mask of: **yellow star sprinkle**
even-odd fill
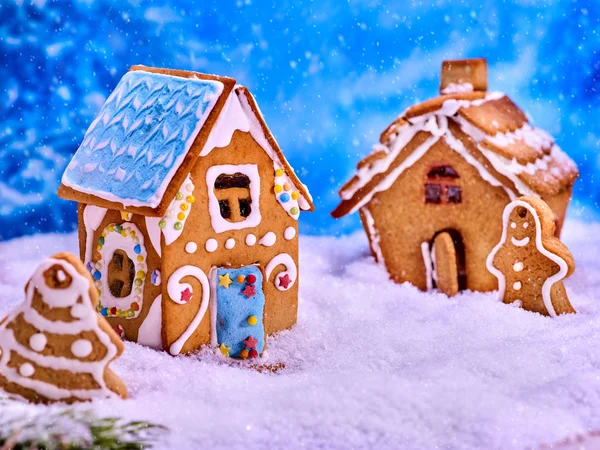
[[[226,288],[229,288],[229,285],[233,282],[230,277],[228,273],[224,274],[226,275],[219,275],[219,286],[222,286]]]
[[[229,356],[230,347],[228,347],[223,343],[222,343],[219,348],[220,352],[226,357],[230,357]]]

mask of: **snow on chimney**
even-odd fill
[[[442,62],[440,85],[440,94],[447,94],[460,92],[483,91],[487,91],[487,62],[483,57],[476,59],[450,60]]]

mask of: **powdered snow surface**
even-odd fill
[[[229,361],[207,348],[192,357],[175,357],[128,342],[124,355],[111,366],[127,384],[131,399],[99,401],[75,406],[81,410],[93,409],[97,415],[149,421],[165,425],[171,430],[156,446],[160,448],[379,448],[532,448],[600,427],[600,306],[597,293],[600,288],[600,225],[569,222],[562,236],[576,258],[577,272],[565,282],[573,305],[579,313],[552,319],[500,303],[493,294],[463,293],[450,300],[442,294],[424,293],[409,285],[394,285],[371,257],[363,232],[341,239],[301,236],[300,310],[297,325],[291,330],[270,338],[262,363],[272,365],[283,362],[286,368],[274,373],[263,373]],[[2,316],[23,299],[23,286],[41,259],[63,249],[77,253],[77,238],[73,235],[41,235],[0,243],[0,312]],[[62,406],[43,407],[8,400],[0,405],[2,419],[61,410]]]

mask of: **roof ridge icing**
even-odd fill
[[[254,100],[243,107],[241,97],[251,98],[249,91],[231,78],[186,71],[134,66],[121,79],[86,132],[82,142],[63,175],[59,195],[64,198],[114,209],[122,209],[148,216],[162,216],[198,158],[209,154],[212,149],[228,145],[235,129],[251,132],[253,116],[258,116],[259,127],[265,134],[266,142],[274,141]],[[263,147],[273,161],[290,173],[289,179],[299,192],[299,199],[284,206],[290,209],[296,204],[294,211],[314,209],[308,190],[295,175],[276,142],[272,145]],[[224,133],[218,132],[225,126],[222,117],[228,113],[237,120],[227,125]]]
[[[509,125],[513,128],[521,122],[520,127],[504,132],[497,130],[495,134],[488,134],[485,129],[479,126],[477,114],[465,114],[465,110],[470,111],[486,108],[496,102],[509,103],[511,108],[517,108],[504,93],[496,92],[486,92],[477,97],[466,98],[464,93],[442,96],[409,108],[384,131],[380,144],[373,145],[373,152],[361,161],[353,178],[340,189],[341,204],[332,213],[336,218],[356,211],[369,202],[376,193],[388,189],[406,168],[414,163],[441,138],[455,151],[477,169],[482,177],[492,185],[504,188],[511,199],[519,195],[535,195],[551,193],[572,183],[577,176],[577,170],[573,162],[560,148],[548,133],[529,124],[521,110]],[[464,144],[448,127],[448,119],[454,121],[462,132],[469,137],[491,166],[496,175],[487,169],[465,149]],[[530,154],[535,157],[525,162],[499,154],[498,150],[517,142],[531,148]],[[435,141],[427,140],[416,148],[400,165],[388,173],[389,169],[419,132],[428,133]],[[547,187],[533,179],[539,174],[543,178],[548,178],[552,186]],[[381,178],[377,184],[371,181],[376,177]],[[492,120],[492,128],[499,125]]]

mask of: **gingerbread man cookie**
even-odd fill
[[[566,290],[562,281],[573,273],[575,268],[574,259],[567,248],[554,234],[555,227],[552,210],[545,202],[536,197],[526,196],[511,202],[505,209],[503,215],[503,233],[499,243],[488,256],[486,265],[489,271],[498,278],[500,296],[504,303],[514,303],[527,310],[554,317],[559,314],[576,313],[569,301]]]
[[[88,272],[78,258],[68,253],[60,253],[43,261],[37,268],[25,288],[26,300],[0,323],[0,387],[9,393],[37,403],[63,402],[70,403],[108,397],[127,397],[127,390],[121,379],[108,368],[109,364],[123,353],[123,344],[106,320],[97,313],[96,306],[98,302],[97,291]]]

